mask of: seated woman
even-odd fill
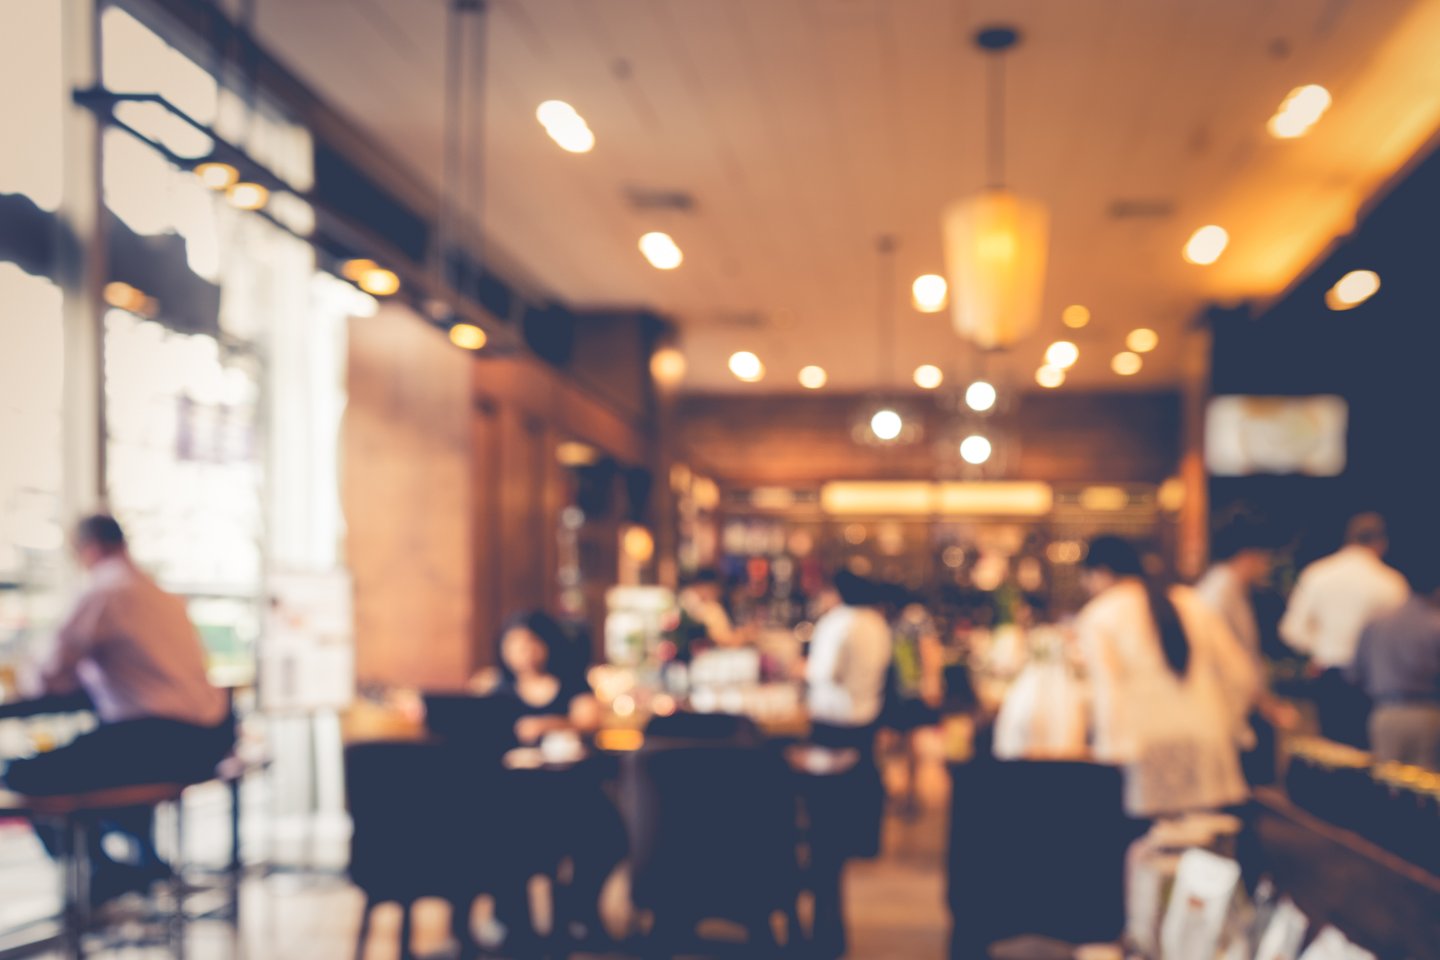
[[[511,617],[500,632],[496,652],[496,666],[481,671],[472,678],[469,686],[476,694],[514,698],[519,715],[515,730],[518,741],[524,745],[538,744],[548,733],[568,730],[583,734],[593,734],[600,725],[600,709],[584,677],[585,655],[555,619],[542,611],[528,611]]]
[[[554,886],[555,929],[579,941],[604,940],[598,905],[602,886],[628,849],[623,823],[596,776],[583,765],[565,772],[544,772],[518,780],[505,830],[530,874],[546,874],[561,881]],[[593,733],[600,726],[601,710],[584,677],[585,652],[555,619],[542,612],[532,611],[513,616],[499,633],[495,667],[479,673],[469,684],[476,694],[514,699],[517,711],[516,738],[523,745],[537,744],[548,734],[556,732]],[[516,933],[506,938],[509,945],[532,936],[525,885],[525,876],[518,888],[497,899],[497,913]]]

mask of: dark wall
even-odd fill
[[[1299,560],[1334,549],[1347,516],[1364,509],[1378,510],[1389,518],[1397,551],[1440,548],[1440,319],[1440,155],[1432,154],[1366,216],[1358,230],[1328,255],[1278,303],[1252,317],[1247,310],[1214,314],[1213,392],[1218,393],[1306,395],[1331,392],[1349,401],[1348,457],[1345,472],[1336,478],[1278,477],[1214,478],[1211,482],[1212,507],[1217,516],[1238,501],[1248,502],[1299,537]],[[1338,313],[1325,307],[1324,294],[1340,276],[1353,269],[1374,269],[1381,277],[1381,288],[1368,302]]]

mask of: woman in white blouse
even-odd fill
[[[1147,574],[1137,551],[1128,541],[1109,536],[1094,539],[1083,563],[1083,582],[1092,599],[1078,616],[1077,627],[1092,686],[1093,748],[1097,760],[1124,766],[1126,777],[1126,809],[1131,816],[1153,818],[1227,807],[1243,802],[1248,792],[1237,755],[1246,732],[1245,717],[1260,684],[1253,663],[1223,622],[1186,587],[1166,587]]]

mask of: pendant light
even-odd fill
[[[951,203],[943,212],[942,231],[953,324],[957,334],[984,349],[1004,348],[1014,344],[1037,325],[1041,313],[1048,244],[1048,212],[1040,202],[1017,195],[1007,186],[1004,174],[1004,80],[1005,54],[1019,44],[1020,35],[1013,27],[1001,26],[980,30],[974,43],[989,58],[987,186],[979,192]]]

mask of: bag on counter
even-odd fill
[[[1066,664],[1058,660],[1032,662],[1023,669],[1007,694],[995,721],[993,750],[996,757],[1007,760],[1079,756],[1085,752],[1087,725],[1083,684],[1071,674]]]
[[[1233,855],[1241,823],[1232,815],[1196,813],[1156,823],[1149,832],[1131,845],[1126,856],[1126,930],[1129,943],[1144,957],[1158,957],[1161,952],[1161,927],[1172,892],[1182,855],[1189,849],[1201,849],[1227,858]],[[1248,934],[1229,938],[1247,945],[1252,941]],[[1241,960],[1251,960],[1247,953]]]
[[[1332,926],[1325,926],[1301,956],[1299,960],[1375,960],[1374,954],[1355,945],[1340,931]]]
[[[1159,957],[1163,960],[1210,960],[1229,955],[1237,938],[1243,938],[1246,904],[1240,883],[1241,873],[1238,863],[1205,850],[1191,848],[1181,856],[1173,888],[1161,927]]]
[[[1256,960],[1296,960],[1309,924],[1308,917],[1290,900],[1286,898],[1279,902],[1259,938]]]

